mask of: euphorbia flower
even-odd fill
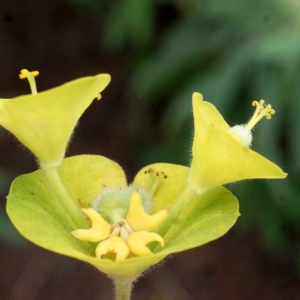
[[[203,96],[198,93],[193,93],[194,135],[194,140],[192,150],[192,160],[189,178],[189,182],[199,194],[207,190],[220,185],[245,179],[262,178],[285,178],[287,175],[276,165],[256,152],[249,148],[252,140],[251,130],[254,126],[261,118],[266,117],[270,119],[275,112],[269,104],[265,106],[263,99],[259,102],[255,101],[252,103],[257,107],[253,118],[245,125],[238,125],[231,128],[225,121],[221,115],[211,103],[203,101]]]
[[[110,81],[110,76],[107,74],[102,74],[92,77],[87,77],[75,80],[58,87],[43,92],[37,93],[34,77],[38,75],[38,71],[29,72],[25,69],[21,71],[20,78],[28,78],[32,91],[31,95],[20,96],[12,99],[0,99],[0,124],[16,136],[18,140],[28,148],[39,160],[42,167],[55,166],[59,165],[64,157],[67,145],[73,131],[80,117],[95,98],[99,98],[99,93],[107,86]]]
[[[77,120],[96,95],[109,81],[109,75],[99,75],[95,77],[83,78],[44,93],[21,97],[11,100],[2,100],[3,107],[0,111],[0,123],[14,134],[40,159],[42,169],[16,178],[12,184],[8,197],[7,208],[8,215],[21,234],[36,244],[49,250],[85,261],[114,278],[115,282],[121,281],[120,285],[121,289],[149,267],[160,261],[170,254],[200,246],[225,234],[236,221],[239,215],[237,199],[227,190],[219,185],[236,180],[260,177],[284,177],[284,173],[276,166],[242,144],[240,138],[228,132],[228,126],[216,109],[202,100],[198,93],[194,95],[193,104],[195,123],[195,135],[191,168],[173,164],[159,163],[148,166],[139,171],[132,184],[128,185],[122,168],[116,163],[102,156],[90,155],[83,155],[62,159],[69,139]],[[252,167],[253,171],[245,170],[245,167]],[[81,93],[82,98],[74,100]],[[22,75],[28,75],[27,71],[23,71]]]

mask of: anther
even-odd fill
[[[149,172],[149,175],[152,171],[153,173],[153,169],[150,168],[144,172],[144,174],[148,174]]]
[[[150,178],[148,186],[148,190],[152,196],[153,196],[156,190],[161,182],[162,179],[166,179],[167,177],[167,176],[164,172],[160,171],[154,171],[154,170],[150,168],[143,173],[151,175],[150,176]]]

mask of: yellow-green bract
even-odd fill
[[[158,262],[170,254],[196,247],[218,238],[227,232],[236,221],[238,216],[238,201],[230,192],[223,187],[219,187],[193,199],[190,204],[181,213],[175,223],[170,226],[168,231],[163,237],[165,241],[165,248],[156,247],[153,254],[148,256],[128,258],[122,261],[113,261],[109,259],[98,260],[95,256],[94,251],[97,243],[91,243],[78,240],[70,233],[74,228],[70,228],[70,224],[56,213],[61,209],[59,201],[45,180],[41,171],[37,171],[30,174],[20,176],[13,183],[8,197],[7,210],[9,217],[21,234],[34,243],[49,250],[85,261],[93,265],[100,270],[108,274],[134,278],[150,266]],[[74,203],[78,207],[90,207],[91,202],[103,189],[121,187],[126,186],[125,174],[118,164],[102,156],[81,155],[68,158],[64,160],[59,170],[62,181]],[[189,168],[182,166],[162,163],[145,167],[137,174],[133,184],[138,187],[147,188],[149,177],[144,170],[152,169],[165,172],[168,176],[164,182],[159,186],[153,200],[152,214],[164,207],[171,207],[184,190]]]
[[[0,99],[0,125],[4,127],[16,136],[18,140],[28,148],[39,160],[42,165],[51,165],[58,166],[64,157],[66,148],[72,133],[80,117],[89,105],[110,82],[110,76],[107,74],[101,74],[96,76],[81,78],[44,92],[22,96],[11,99]]]
[[[193,98],[193,110],[195,126],[194,139],[192,150],[192,159],[189,183],[195,187],[200,193],[214,187],[228,183],[246,179],[263,178],[284,178],[288,175],[282,171],[278,166],[256,152],[246,147],[229,132],[229,126],[215,107],[211,103],[204,101],[202,95],[198,93],[194,93]]]

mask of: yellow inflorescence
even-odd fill
[[[270,104],[268,104],[266,105],[264,100],[260,100],[259,102],[255,100],[255,101],[252,102],[252,106],[256,106],[256,108],[255,112],[253,116],[247,124],[246,126],[248,129],[252,129],[263,117],[266,117],[267,120],[270,120],[273,114],[274,116],[275,112],[275,111]]]
[[[71,232],[73,236],[81,240],[92,242],[100,242],[96,248],[96,257],[102,259],[103,255],[115,254],[115,261],[123,260],[128,257],[130,253],[137,256],[142,256],[151,255],[152,253],[146,245],[151,242],[157,241],[162,246],[164,246],[164,242],[162,237],[152,231],[156,229],[167,217],[167,210],[162,210],[153,215],[148,215],[143,209],[141,195],[135,191],[131,194],[129,211],[125,219],[121,219],[114,224],[112,226],[104,220],[101,215],[92,208],[82,209],[84,213],[88,216],[91,221],[92,225],[90,229],[78,229]]]

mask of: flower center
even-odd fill
[[[252,102],[252,106],[256,106],[256,109],[252,117],[248,123],[244,125],[236,125],[230,128],[229,131],[234,137],[247,147],[251,146],[252,140],[252,135],[251,131],[258,122],[264,117],[268,120],[270,120],[273,114],[274,116],[275,112],[275,111],[270,104],[266,105],[264,100],[260,100],[259,102],[255,100],[255,101]]]
[[[149,214],[153,197],[160,183],[167,175],[163,172],[156,171],[150,169],[144,172],[150,176],[147,190],[141,187],[133,186],[110,188],[104,190],[93,202],[91,208],[81,209],[91,221],[91,228],[87,229],[77,229],[71,232],[74,237],[80,240],[99,243],[95,251],[95,256],[100,259],[110,259],[118,261],[133,256],[142,256],[153,255],[150,249],[147,245],[153,242],[158,242],[163,248],[164,242],[162,237],[154,232],[162,223],[167,217],[168,213],[166,209],[161,210],[152,215]]]
[[[126,243],[129,237],[134,231],[130,226],[125,219],[121,219],[120,221],[113,225],[111,229],[111,233],[109,236],[109,237],[118,236],[122,238]]]
[[[39,71],[33,71],[31,72],[26,69],[22,69],[20,72],[19,76],[21,80],[22,79],[26,78],[28,79],[32,94],[37,94],[37,89],[35,80],[34,76],[35,77],[39,75]]]
[[[161,236],[154,232],[167,217],[167,210],[161,210],[152,215],[146,213],[142,204],[142,197],[140,193],[136,191],[131,192],[129,207],[125,218],[121,218],[119,208],[113,209],[113,219],[118,220],[111,225],[95,210],[92,208],[81,209],[91,221],[91,228],[87,229],[76,229],[70,233],[76,238],[84,241],[99,242],[95,252],[96,257],[100,259],[105,258],[110,258],[117,261],[126,259],[130,254],[138,256],[145,256],[153,254],[147,245],[152,242],[157,242],[163,247],[165,242]],[[114,257],[110,257],[112,253]]]
[[[150,212],[151,205],[152,201],[152,197],[150,193],[146,190],[139,187],[137,188],[133,186],[126,186],[128,187],[112,188],[113,189],[108,188],[98,195],[96,199],[93,201],[92,206],[105,220],[111,224],[115,224],[122,219],[125,219],[129,209],[131,196],[134,191],[137,190],[141,196],[142,200],[142,205],[146,212]]]

